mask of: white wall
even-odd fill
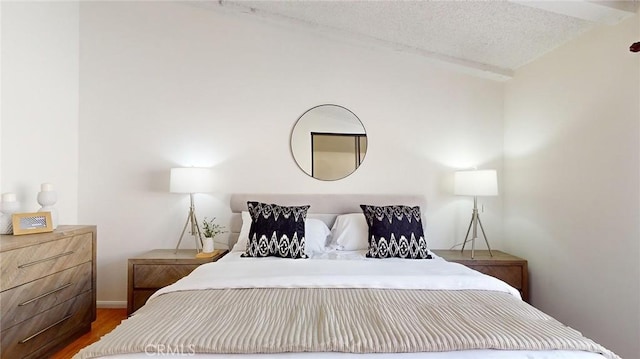
[[[1,112],[0,165],[1,171],[0,192],[16,192],[23,211],[37,211],[40,207],[36,200],[42,182],[51,182],[58,193],[57,207],[60,223],[71,224],[77,223],[78,197],[78,80],[79,52],[78,45],[79,7],[77,3],[15,2],[3,2],[1,18],[2,34],[1,100],[2,104]]]
[[[604,27],[591,32],[517,71],[513,80],[506,87],[505,106],[504,242],[508,250],[529,260],[532,304],[611,349],[624,358],[636,358],[640,356],[640,181],[640,55],[629,52],[629,45],[639,40],[640,23],[637,16],[614,27]]]
[[[3,6],[1,1],[0,4],[0,193],[1,195],[3,186],[2,183],[2,164],[1,166],[2,160],[2,122],[3,115],[2,105],[3,101],[1,101],[2,97],[2,39],[2,10]]]
[[[360,47],[233,12],[207,10],[180,3],[98,3],[88,2],[80,4],[80,188],[79,217],[81,222],[98,224],[98,299],[103,302],[126,300],[126,258],[153,248],[171,248],[176,243],[187,213],[188,196],[167,193],[170,167],[192,165],[215,167],[218,193],[195,196],[199,216],[217,217],[220,223],[227,224],[230,192],[322,193],[423,193],[430,201],[426,211],[428,240],[434,248],[447,248],[463,239],[473,203],[468,199],[454,197],[449,193],[452,168],[476,165],[501,170],[502,150],[503,85],[433,67],[417,56],[368,47]],[[342,104],[358,115],[367,130],[369,145],[366,161],[351,177],[335,182],[318,181],[301,172],[291,155],[289,137],[297,118],[309,108],[324,103]],[[501,248],[501,199],[489,199],[483,221],[494,246]],[[190,239],[183,247],[193,247]]]

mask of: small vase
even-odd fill
[[[206,253],[212,253],[214,250],[214,239],[211,237],[205,237],[203,240],[203,252]]]
[[[18,211],[19,207],[19,202],[16,201],[16,195],[13,193],[6,193],[2,195],[2,202],[0,202],[0,234],[13,234],[12,218],[12,214]]]
[[[53,186],[48,183],[43,183],[41,186],[41,192],[38,193],[37,198],[38,203],[42,206],[37,212],[50,212],[52,219],[53,229],[56,229],[58,225],[58,214],[57,210],[54,206],[57,201],[57,193],[53,190]]]

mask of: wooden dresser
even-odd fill
[[[128,260],[128,291],[127,314],[130,315],[145,304],[148,298],[159,289],[173,283],[192,272],[196,268],[205,263],[214,262],[223,257],[229,251],[225,250],[217,250],[212,257],[204,258],[196,258],[197,253],[195,249],[180,249],[176,254],[174,249],[157,249],[142,254]]]
[[[91,324],[96,318],[96,226],[60,226],[53,232],[18,236],[0,235],[0,315],[1,359],[42,358],[47,357],[83,334],[91,330]]]
[[[528,267],[527,260],[520,258],[498,250],[492,250],[493,256],[490,256],[488,250],[476,250],[473,260],[469,251],[462,252],[458,250],[433,250],[434,253],[448,261],[459,263],[485,274],[495,277],[502,280],[520,291],[523,300],[529,303]]]

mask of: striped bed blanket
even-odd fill
[[[171,348],[186,348],[193,353],[229,353],[233,354],[299,352],[398,353],[484,349],[517,350],[573,350],[599,353],[608,358],[619,358],[615,354],[531,306],[506,293],[480,290],[416,290],[394,289],[320,288],[236,288],[179,291],[158,295],[112,332],[80,352],[73,358],[84,359],[124,353],[144,353],[150,344],[161,344]]]

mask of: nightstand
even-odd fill
[[[128,259],[128,287],[127,314],[130,315],[145,304],[148,298],[159,289],[166,286],[174,283],[190,273],[196,268],[202,264],[216,261],[224,256],[229,251],[225,250],[219,250],[213,257],[207,258],[196,258],[196,249],[180,249],[176,254],[174,249],[156,249],[132,258]]]
[[[527,265],[527,260],[496,250],[492,250],[493,257],[490,256],[488,250],[476,250],[473,260],[469,250],[462,253],[458,250],[433,250],[434,253],[448,261],[459,263],[478,271],[502,280],[520,291],[524,301],[529,302],[528,270]]]

